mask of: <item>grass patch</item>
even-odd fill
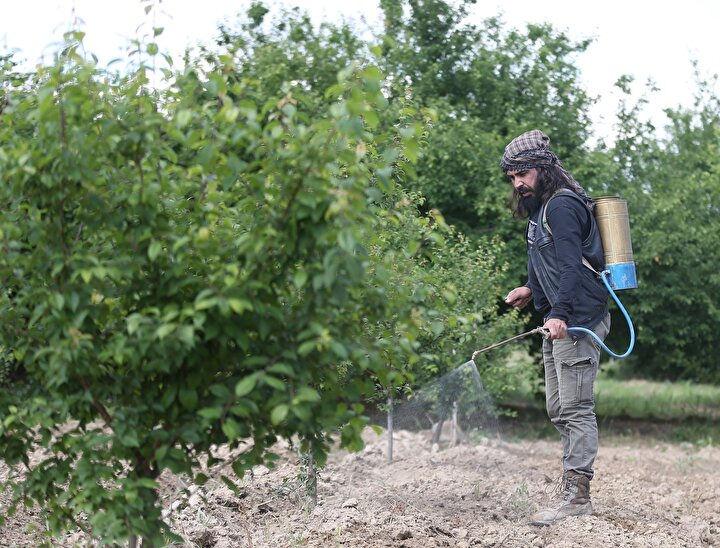
[[[680,421],[653,421],[638,419],[617,418],[598,415],[598,425],[602,444],[621,444],[628,443],[646,445],[652,445],[658,442],[677,443],[690,443],[697,446],[720,446],[720,424],[702,419],[687,419]],[[558,433],[548,419],[544,412],[536,408],[527,408],[515,417],[503,417],[501,428],[503,437],[512,441],[546,439],[555,440],[559,439]]]
[[[596,383],[596,411],[599,416],[608,417],[620,417],[632,419],[674,421],[689,419],[702,419],[713,421],[720,419],[720,386],[695,384],[687,382],[658,382],[643,380],[617,380],[599,377]]]
[[[720,445],[720,386],[698,384],[687,382],[661,382],[635,379],[623,380],[611,377],[602,369],[595,384],[596,412],[600,429],[603,433],[621,440],[625,438],[640,439],[645,438],[649,441],[688,442],[699,445]],[[543,387],[528,382],[504,398],[499,404],[511,415],[504,420],[505,433],[512,437],[531,439],[557,437],[557,432],[546,417]]]
[[[603,365],[595,382],[596,413],[606,418],[620,418],[653,421],[677,421],[689,419],[697,419],[717,422],[720,418],[720,386],[686,382],[662,382],[638,379],[617,379],[617,372],[611,363],[607,366]],[[545,409],[544,389],[539,378],[525,378],[518,387],[509,393],[499,402],[501,406],[511,409]],[[512,357],[524,367],[528,366],[524,361],[528,358],[521,355]]]

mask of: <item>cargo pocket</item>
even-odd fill
[[[573,360],[563,361],[561,363],[562,384],[561,405],[572,405],[592,403],[594,400],[594,383],[597,371],[597,365],[594,357],[584,357]]]

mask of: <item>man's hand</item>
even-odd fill
[[[561,339],[565,338],[567,334],[567,327],[566,323],[562,320],[556,318],[552,318],[547,320],[543,327],[549,331],[550,335],[550,340]]]
[[[532,292],[530,288],[526,286],[522,286],[517,288],[516,288],[509,292],[505,299],[505,302],[510,305],[519,310],[525,307],[529,302],[532,296]]]

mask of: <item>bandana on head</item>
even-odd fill
[[[558,158],[549,148],[550,141],[549,137],[540,130],[535,129],[522,134],[515,138],[506,146],[501,163],[501,167],[504,172],[511,171],[522,171],[533,168],[550,166],[554,164],[560,164]]]
[[[567,178],[571,190],[580,196],[592,207],[592,201],[582,187],[562,165],[557,156],[549,148],[550,138],[540,130],[535,129],[524,133],[512,140],[506,147],[500,164],[503,171],[525,171],[532,168],[557,166]]]

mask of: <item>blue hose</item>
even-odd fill
[[[588,329],[580,327],[570,327],[566,330],[571,333],[575,332],[580,333],[584,333],[590,336],[611,356],[618,359],[623,359],[628,357],[634,348],[635,340],[635,333],[631,318],[608,281],[609,271],[605,270],[600,275],[606,287],[624,316],[628,325],[630,336],[630,343],[624,354],[618,354],[609,349],[599,337],[592,331]]]

